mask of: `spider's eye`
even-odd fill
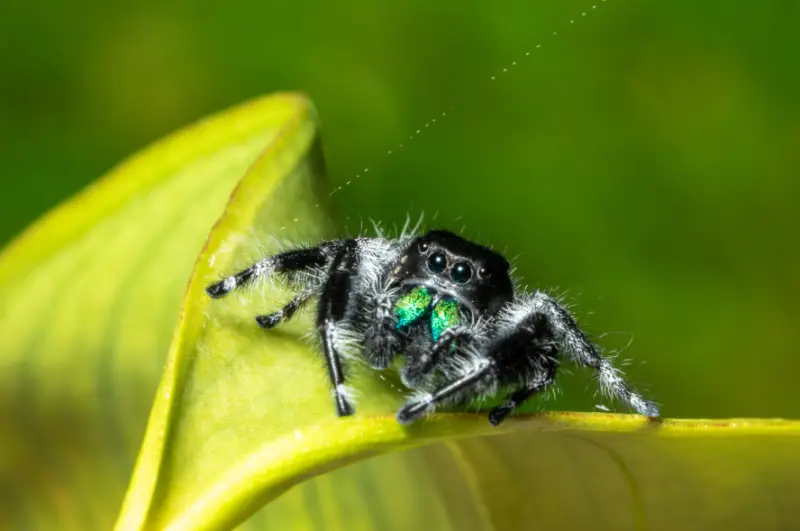
[[[459,284],[463,284],[467,282],[471,278],[472,272],[471,267],[465,262],[459,262],[452,267],[451,273],[451,277],[453,281]]]
[[[446,269],[447,263],[446,258],[444,254],[440,252],[433,253],[428,259],[427,262],[428,269],[432,272],[437,274],[442,272]]]
[[[481,267],[478,271],[478,276],[481,278],[487,278],[491,275],[490,274],[489,270],[485,267]]]
[[[426,242],[421,242],[418,247],[419,247],[420,252],[424,252],[423,253],[427,251],[429,247],[429,244]]]

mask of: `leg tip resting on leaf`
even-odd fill
[[[212,298],[217,299],[222,297],[229,293],[235,286],[230,286],[229,278],[222,281],[209,285],[206,289],[206,293]]]
[[[255,319],[258,325],[262,328],[266,329],[270,329],[276,326],[282,319],[282,314],[279,312],[275,312],[271,314],[257,316]]]
[[[428,409],[429,403],[425,401],[408,403],[399,410],[396,416],[397,422],[405,426],[418,420],[426,414]]]
[[[347,398],[340,394],[337,394],[336,401],[336,405],[337,415],[340,417],[352,416],[355,412],[355,410]]]

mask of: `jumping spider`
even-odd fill
[[[489,412],[489,423],[497,425],[524,402],[553,383],[563,353],[573,362],[593,368],[602,391],[648,417],[658,417],[658,407],[634,391],[605,357],[588,341],[569,313],[552,298],[541,292],[515,294],[506,258],[496,252],[444,230],[433,230],[419,237],[402,236],[397,239],[361,238],[326,241],[315,247],[291,250],[260,260],[252,266],[206,288],[210,297],[219,298],[262,277],[275,274],[300,291],[282,310],[255,318],[259,325],[267,330],[288,319],[314,297],[319,297],[316,324],[334,393],[336,411],[340,417],[355,413],[347,392],[344,354],[357,342],[359,353],[373,369],[387,369],[399,353],[407,358],[400,375],[405,386],[420,392],[400,409],[396,418],[403,425],[417,420],[444,403],[466,403],[481,397],[507,392],[507,401]]]

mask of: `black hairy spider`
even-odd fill
[[[541,292],[515,294],[507,260],[496,252],[444,230],[434,230],[417,237],[405,236],[395,239],[365,237],[327,241],[315,247],[291,250],[260,260],[252,266],[206,288],[210,297],[219,298],[266,275],[277,275],[300,292],[280,310],[255,318],[259,325],[267,330],[288,319],[314,297],[319,297],[316,324],[333,389],[338,416],[354,414],[346,384],[346,356],[358,353],[375,369],[388,369],[397,354],[405,355],[406,363],[400,372],[404,385],[420,392],[400,409],[396,419],[403,424],[415,421],[444,403],[467,403],[481,397],[507,392],[507,401],[489,412],[489,423],[496,425],[528,399],[553,383],[562,353],[578,364],[594,368],[602,392],[625,403],[643,416],[658,417],[658,407],[634,391],[605,357],[587,339],[569,313],[552,298]]]

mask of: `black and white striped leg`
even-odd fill
[[[314,248],[293,250],[260,260],[251,266],[235,274],[208,286],[205,291],[211,298],[220,298],[239,288],[247,285],[262,277],[274,274],[290,274],[298,271],[320,269],[326,266],[342,242],[332,241]]]
[[[429,374],[436,366],[441,358],[442,354],[447,352],[457,341],[468,341],[472,339],[474,330],[471,326],[456,326],[445,330],[431,348],[420,355],[418,359],[406,366],[401,373],[401,378],[404,384],[410,388],[415,388],[425,376]]]
[[[659,410],[656,404],[647,400],[633,389],[623,378],[620,371],[613,366],[609,360],[601,355],[596,348],[585,336],[569,313],[552,298],[542,293],[536,293],[530,301],[530,312],[544,315],[552,328],[554,336],[561,344],[561,350],[575,362],[594,369],[601,389],[606,394],[628,405],[640,414],[652,418],[659,416]]]
[[[259,326],[265,329],[270,329],[276,326],[283,321],[287,321],[314,296],[315,292],[310,290],[301,293],[295,297],[281,309],[268,314],[257,316],[255,319]]]
[[[353,415],[354,409],[347,397],[347,389],[345,385],[345,376],[341,356],[337,349],[343,330],[342,326],[347,313],[353,273],[358,264],[358,251],[356,242],[348,239],[337,253],[330,266],[329,275],[321,293],[318,311],[317,324],[333,390],[337,414],[341,416]]]
[[[382,370],[390,366],[396,354],[401,351],[403,342],[400,333],[396,328],[396,317],[394,311],[394,291],[387,287],[380,296],[376,308],[374,322],[365,330],[364,337],[365,343],[364,354],[368,363],[373,369]]]
[[[492,377],[492,373],[495,369],[495,361],[490,359],[484,359],[477,363],[474,369],[456,380],[421,398],[406,404],[398,411],[396,418],[400,424],[409,424],[423,417],[440,403],[473,386],[485,378]]]
[[[525,387],[514,392],[510,395],[505,403],[492,409],[489,413],[489,423],[493,426],[499,425],[508,415],[512,413],[529,399],[543,390],[552,383],[555,379],[557,371],[557,362],[553,360],[547,360],[546,365],[538,378]]]

